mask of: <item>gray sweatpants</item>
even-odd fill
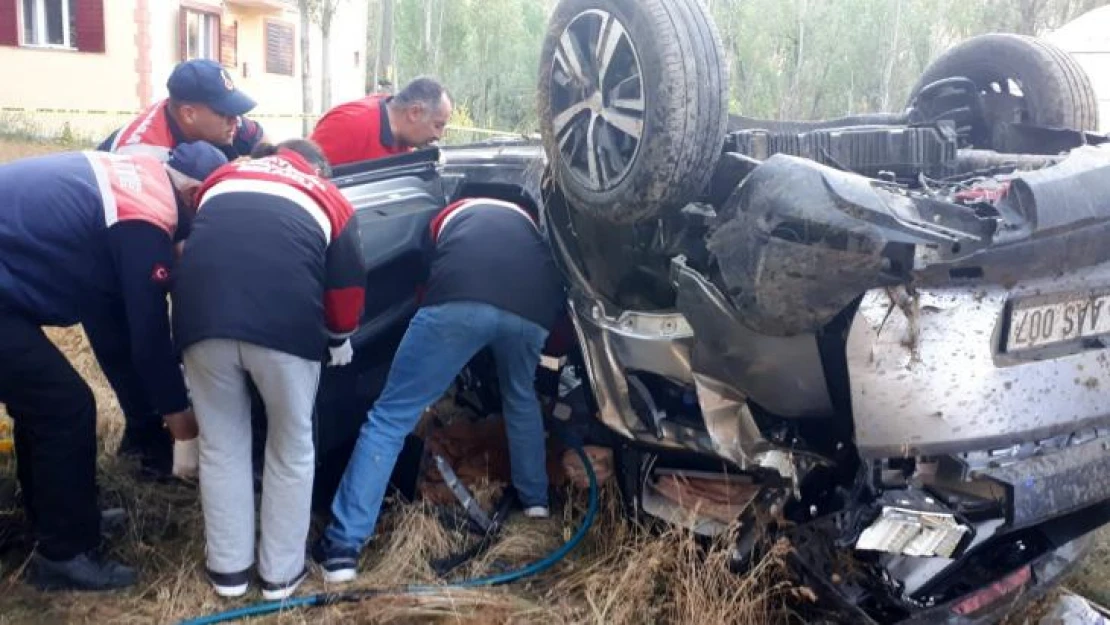
[[[251,417],[247,375],[255,382],[267,409],[268,423],[261,501],[261,534],[258,571],[261,579],[279,584],[295,578],[304,567],[305,548],[310,520],[311,494],[314,475],[314,448],[312,434],[312,416],[321,363],[239,341],[206,339],[184,350],[186,374],[199,426],[199,476],[206,537],[207,566],[211,572],[228,574],[246,570],[254,563],[255,523],[251,444]]]

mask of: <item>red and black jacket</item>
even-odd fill
[[[332,183],[315,175],[313,168],[297,154],[284,149],[275,156],[225,165],[210,176],[198,194],[199,208],[181,258],[173,291],[174,337],[181,350],[201,340],[218,338],[240,340],[313,360],[322,360],[329,342],[335,344],[350,336],[357,328],[363,311],[365,270],[357,227],[351,205]]]
[[[474,198],[456,202],[448,206],[431,222],[427,240],[430,266],[422,305],[429,306],[455,301],[468,301],[485,303],[517,315],[550,330],[565,305],[565,292],[562,279],[549,249],[532,217],[516,204],[488,198]]]

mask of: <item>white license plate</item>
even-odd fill
[[[1110,294],[1097,295],[1074,293],[1016,303],[1012,308],[1007,344],[1007,351],[1021,351],[1094,336],[1110,333]]]

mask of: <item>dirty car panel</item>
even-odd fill
[[[870,290],[862,299],[848,339],[847,354],[852,386],[852,401],[859,451],[865,457],[906,456],[961,452],[1020,444],[1079,431],[1087,427],[1110,424],[1110,406],[1105,398],[1110,378],[1110,360],[1098,337],[1079,335],[1080,323],[1098,326],[1102,308],[1100,299],[1087,299],[1085,295],[1110,287],[1110,264],[1105,264],[1061,278],[1031,281],[1011,289],[988,285],[920,289],[911,294],[902,288]],[[1060,316],[1024,313],[1014,305],[1028,295],[1047,292],[1078,294],[1078,303],[1069,304]],[[1008,337],[1038,333],[1051,334],[1056,324],[1073,326],[1074,339],[1022,349],[1007,344]],[[1036,330],[1011,331],[1012,326],[1037,326]]]

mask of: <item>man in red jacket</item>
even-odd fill
[[[433,79],[421,77],[412,81],[399,93],[393,96],[379,93],[334,107],[323,116],[317,124],[311,138],[323,151],[332,166],[385,157],[410,151],[415,148],[423,147],[441,139],[452,112],[452,102],[443,87]]]
[[[200,429],[199,450],[200,490],[205,522],[207,566],[210,581],[221,596],[240,596],[248,589],[255,551],[255,523],[251,452],[251,413],[248,378],[256,384],[267,411],[268,426],[261,498],[261,536],[257,569],[267,601],[287,598],[305,577],[305,544],[309,527],[314,465],[312,415],[322,360],[327,356],[329,365],[345,365],[353,358],[350,339],[360,320],[364,299],[365,270],[353,207],[327,178],[328,164],[318,149],[308,141],[297,139],[258,149],[271,155],[228,165],[211,174],[198,194],[198,208],[190,237],[186,241],[173,288],[173,337],[181,351]]]

